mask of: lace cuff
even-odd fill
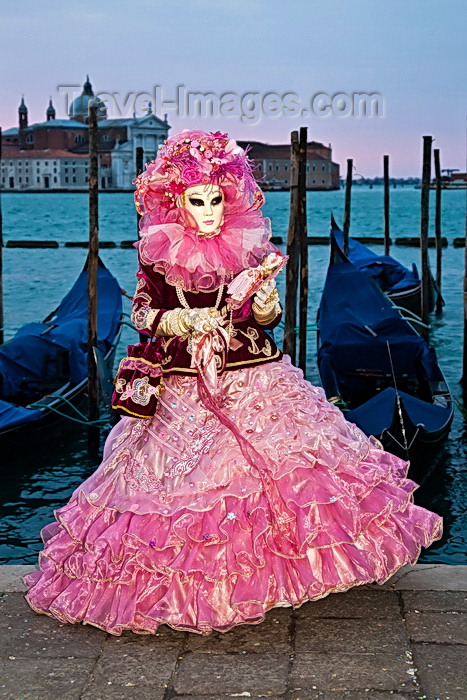
[[[160,311],[159,309],[154,309],[148,306],[142,305],[144,306],[135,306],[131,313],[131,320],[138,331],[142,331],[147,330],[152,331],[154,322]]]

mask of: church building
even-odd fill
[[[23,97],[18,110],[18,126],[5,130],[2,134],[2,149],[1,172],[2,189],[13,191],[62,190],[79,191],[88,189],[88,149],[89,145],[88,122],[88,110],[90,102],[97,105],[99,164],[99,189],[134,190],[132,182],[136,175],[136,147],[143,147],[143,164],[156,158],[159,146],[167,138],[170,127],[166,119],[162,120],[153,114],[151,104],[143,117],[108,119],[106,105],[94,95],[88,75],[82,93],[71,102],[67,119],[57,119],[55,109],[50,98],[43,123],[28,124],[28,110]]]

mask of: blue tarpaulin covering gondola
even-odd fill
[[[29,323],[21,327],[13,338],[0,347],[0,438],[11,437],[22,429],[45,419],[51,411],[61,411],[59,404],[82,400],[87,376],[87,315],[88,311],[87,290],[88,274],[86,265],[70,290],[62,300],[58,308],[41,323]],[[120,332],[122,308],[122,294],[118,281],[99,260],[98,275],[98,348],[110,363]],[[29,404],[42,403],[46,399],[49,409],[43,406],[28,408]]]
[[[412,455],[421,445],[439,442],[448,434],[452,418],[452,406],[450,394],[434,350],[402,316],[378,286],[370,272],[360,270],[344,256],[332,234],[331,239],[332,254],[318,315],[319,331],[318,364],[320,375],[327,397],[347,410],[346,417],[357,425],[368,435],[373,435],[381,440],[387,449],[405,457]]]
[[[420,316],[421,304],[421,282],[416,265],[413,263],[411,268],[407,268],[391,256],[377,254],[355,238],[349,237],[348,242],[348,258],[358,269],[371,275],[381,289],[391,300],[396,305],[406,309]],[[331,214],[331,233],[339,247],[343,249],[343,232],[338,226]],[[430,271],[429,290],[429,305],[430,311],[434,310],[436,302],[437,293],[434,279]]]

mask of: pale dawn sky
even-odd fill
[[[144,113],[145,93],[151,98],[158,117],[167,112],[172,134],[186,127],[227,131],[235,138],[286,144],[291,130],[308,125],[309,138],[333,145],[333,158],[345,172],[345,159],[353,157],[356,171],[366,177],[382,175],[382,155],[389,153],[391,174],[396,177],[419,176],[423,134],[433,135],[435,148],[440,148],[442,167],[465,170],[467,98],[467,3],[463,0],[285,0],[126,0],[82,0],[78,3],[23,0],[19,3],[2,3],[0,10],[0,123],[3,129],[17,125],[17,109],[23,93],[29,112],[29,124],[43,121],[50,96],[59,118],[67,118],[65,86],[82,86],[88,73],[95,93],[106,93],[110,117]],[[216,116],[199,115],[188,111],[188,93],[211,93]],[[373,117],[358,113],[358,94],[373,94]],[[177,104],[177,85],[186,102]]]

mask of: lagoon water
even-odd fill
[[[56,240],[61,244],[58,249],[4,249],[4,303],[6,339],[10,338],[22,324],[44,318],[59,302],[81,270],[86,256],[86,250],[63,247],[65,241],[87,241],[88,199],[86,194],[20,194],[4,192],[2,196],[4,239]],[[80,425],[74,424],[57,437],[47,435],[36,445],[26,445],[24,451],[1,455],[3,483],[0,495],[0,563],[34,563],[41,546],[40,529],[53,519],[53,510],[66,503],[72,492],[99,465],[86,454],[86,432]],[[427,464],[427,477],[415,493],[415,502],[444,516],[444,537],[422,553],[421,562],[459,564],[467,562],[467,424],[457,410],[450,437],[432,465]],[[443,294],[446,304],[442,317],[433,316],[431,339],[456,400],[462,400],[459,384],[462,368],[464,250],[452,248],[452,238],[464,235],[466,192],[443,191],[443,234],[451,243],[443,251]],[[101,193],[99,201],[99,234],[102,241],[136,240],[136,217],[131,193]],[[352,192],[351,234],[381,237],[383,222],[383,188],[358,186]],[[417,236],[419,232],[420,192],[411,187],[391,189],[391,237]],[[344,193],[338,192],[308,192],[308,235],[328,235],[330,210],[342,222]],[[131,295],[135,288],[136,250],[118,248],[101,250],[101,258]],[[309,322],[314,322],[327,267],[329,252],[327,246],[309,246],[310,293]],[[268,192],[264,213],[271,218],[274,235],[287,236],[289,195],[284,192]],[[307,379],[319,384],[315,354],[315,334],[309,333]],[[418,249],[394,246],[390,252],[406,265],[419,264]],[[123,355],[127,343],[136,342],[136,333],[125,327],[117,359]],[[283,299],[285,278],[283,274],[277,282]],[[433,232],[434,214],[431,210],[430,236]],[[125,299],[125,311],[130,312],[130,302]],[[375,252],[382,253],[382,247],[374,246]],[[430,255],[434,267],[434,252],[431,248]],[[276,339],[281,343],[280,330]]]

